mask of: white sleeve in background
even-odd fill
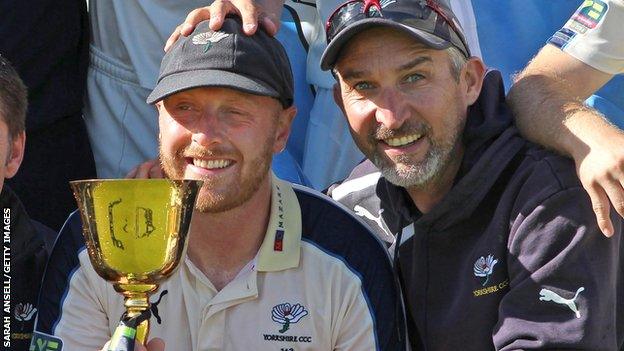
[[[572,16],[561,30],[560,30],[550,39],[550,43],[587,64],[605,73],[614,74],[624,73],[624,0],[588,0],[583,3]]]
[[[99,277],[91,265],[85,249],[79,255],[80,266],[71,277],[68,293],[62,302],[62,311],[53,334],[63,342],[62,350],[80,351],[85,350],[99,350],[109,339],[111,335],[111,329],[117,324],[118,320],[110,321],[108,296],[112,295],[119,300],[116,316],[120,317],[124,310],[121,295],[117,296],[110,285]]]
[[[464,32],[465,38],[470,49],[472,56],[482,57],[478,38],[477,27],[475,16],[471,1],[461,0],[451,0],[450,3],[452,11],[456,14],[457,18],[461,25]]]

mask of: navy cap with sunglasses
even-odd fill
[[[328,45],[321,59],[321,69],[326,70],[332,69],[335,64],[342,48],[352,37],[368,28],[382,26],[393,28],[405,32],[424,44],[435,49],[445,49],[452,46],[456,47],[464,56],[470,57],[470,52],[460,25],[455,15],[451,10],[447,0],[351,0],[339,6],[329,18],[326,24],[326,32]]]

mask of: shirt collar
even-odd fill
[[[297,197],[290,183],[280,180],[272,173],[272,189],[270,219],[264,239],[257,256],[257,267],[258,271],[274,271],[285,270],[299,266],[301,239],[301,211]]]

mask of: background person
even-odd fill
[[[4,271],[4,281],[9,283],[9,291],[3,290],[5,303],[2,310],[2,320],[6,322],[5,317],[10,320],[10,329],[5,331],[10,333],[3,341],[3,346],[10,350],[21,351],[28,351],[37,311],[37,296],[50,250],[57,233],[38,222],[30,219],[18,197],[5,182],[17,173],[23,158],[26,138],[25,127],[27,104],[27,88],[7,59],[0,54],[0,161],[0,205],[2,209],[3,225],[4,259],[10,259],[10,271]]]
[[[7,182],[20,198],[31,217],[58,231],[68,215],[76,207],[69,185],[69,180],[96,178],[95,166],[82,114],[83,98],[85,92],[89,33],[85,0],[45,0],[23,1],[10,0],[0,2],[1,21],[0,26],[0,52],[11,62],[29,90],[25,127],[28,134],[24,156],[19,172]]]

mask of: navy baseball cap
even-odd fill
[[[147,103],[153,104],[173,94],[189,89],[200,87],[218,87],[231,88],[250,94],[273,97],[279,100],[284,108],[293,105],[293,79],[289,61],[286,52],[280,43],[261,29],[251,36],[244,34],[240,18],[227,17],[220,30],[214,31],[209,28],[209,21],[204,21],[198,24],[190,36],[180,38],[163,58],[156,87],[147,98]]]
[[[321,69],[330,70],[335,64],[342,48],[355,35],[371,27],[383,26],[396,29],[412,36],[418,41],[432,48],[441,50],[453,46],[457,48],[466,58],[471,56],[463,31],[447,0],[353,0],[345,3],[337,8],[329,18],[326,24],[326,32],[328,45],[321,58]]]

